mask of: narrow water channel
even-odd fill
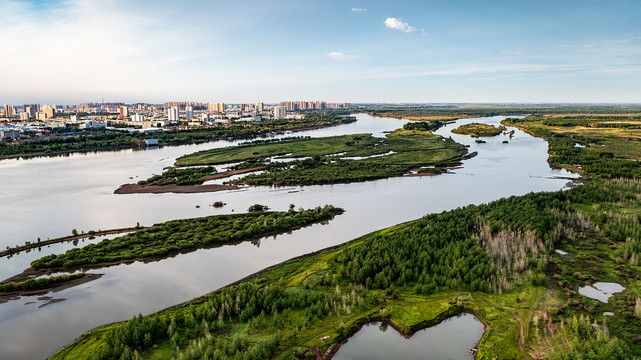
[[[472,204],[484,203],[503,197],[537,191],[553,191],[563,188],[573,174],[547,166],[547,142],[517,130],[511,139],[503,135],[488,139],[486,144],[477,144],[468,136],[452,134],[450,130],[461,123],[478,122],[497,124],[503,117],[465,119],[440,129],[438,133],[470,146],[470,151],[478,151],[478,156],[465,161],[463,167],[443,175],[428,177],[401,177],[362,183],[303,187],[248,187],[241,190],[199,194],[148,194],[116,195],[112,192],[122,184],[146,178],[172,164],[178,156],[205,149],[233,145],[225,141],[141,151],[105,152],[58,157],[0,161],[0,227],[3,231],[0,246],[4,247],[31,241],[68,235],[74,228],[80,231],[128,227],[136,224],[149,225],[166,220],[245,211],[252,204],[261,203],[275,210],[285,210],[291,205],[307,208],[328,203],[345,209],[346,213],[325,224],[316,224],[290,233],[267,237],[257,241],[194,251],[160,261],[145,263],[140,262],[90,270],[103,275],[100,279],[44,296],[26,296],[0,304],[0,350],[3,359],[32,359],[45,358],[86,331],[103,324],[128,319],[137,313],[148,314],[206,293],[267,267],[293,257],[345,242],[369,232],[432,213]],[[357,114],[358,121],[352,124],[298,133],[315,137],[357,133],[373,133],[378,136],[403,125],[404,121]],[[0,258],[0,277],[4,279],[23,271],[35,257],[54,252],[62,252],[73,244],[61,244],[7,258]],[[219,209],[207,205],[222,200],[229,205]]]

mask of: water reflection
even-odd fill
[[[468,349],[474,348],[483,334],[483,324],[470,314],[461,314],[461,315],[447,319],[438,325],[418,331],[411,338],[406,338],[393,329],[389,331],[387,323],[377,323],[367,324],[339,348],[333,360],[356,360],[360,359],[377,360],[400,358],[404,359],[439,360],[452,359],[469,360],[473,358]]]

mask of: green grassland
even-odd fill
[[[484,124],[478,123],[471,123],[469,124],[462,125],[452,130],[453,133],[465,135],[470,135],[474,137],[489,136],[495,136],[501,134],[501,132],[505,130],[505,127],[498,127],[491,125]]]
[[[410,170],[434,173],[443,172],[445,167],[458,165],[466,151],[464,146],[424,130],[409,126],[410,130],[400,129],[383,138],[377,138],[367,134],[347,135],[313,139],[309,138],[208,150],[178,158],[176,164],[180,166],[207,165],[241,162],[236,168],[260,168],[268,170],[258,174],[251,174],[231,182],[238,184],[263,185],[306,185],[344,183],[371,180],[407,174]],[[309,157],[305,159],[282,163],[271,161],[272,156],[287,159]]]

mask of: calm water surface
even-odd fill
[[[477,144],[468,136],[452,134],[449,130],[463,123],[480,122],[497,125],[503,117],[463,119],[440,129],[438,133],[470,146],[470,151],[478,151],[479,155],[464,162],[464,167],[440,176],[395,178],[354,184],[296,187],[248,187],[241,190],[199,194],[146,194],[116,195],[112,192],[122,184],[137,181],[159,173],[163,167],[172,165],[177,157],[200,150],[231,145],[225,141],[148,150],[76,154],[66,157],[0,161],[0,213],[0,247],[68,235],[75,228],[81,231],[127,227],[139,222],[144,225],[175,219],[245,211],[253,203],[262,203],[275,210],[286,210],[290,204],[306,208],[329,203],[347,210],[326,225],[317,224],[286,234],[264,238],[259,241],[194,251],[161,261],[145,263],[140,262],[90,270],[104,275],[100,279],[72,288],[40,296],[23,297],[0,305],[0,351],[3,359],[32,359],[45,358],[86,331],[103,324],[128,319],[137,313],[148,314],[214,290],[266,267],[299,255],[348,241],[369,232],[432,213],[472,204],[484,203],[503,197],[537,191],[552,191],[562,189],[569,180],[557,178],[575,176],[564,170],[553,170],[547,165],[547,142],[517,130],[512,140],[503,135],[486,139],[486,144]],[[403,125],[404,121],[357,115],[359,120],[352,124],[298,133],[316,137],[355,133],[372,133],[378,136]],[[74,245],[66,243],[0,260],[0,278],[4,279],[23,271],[33,259],[46,254],[61,252]],[[218,210],[208,205],[222,200],[229,205]]]
[[[461,314],[461,315],[447,319],[438,325],[418,331],[411,338],[405,338],[394,329],[381,322],[367,324],[344,344],[340,348],[332,360],[381,360],[394,359],[421,360],[472,360],[473,358],[468,349],[474,348],[483,335],[483,324],[470,314]]]

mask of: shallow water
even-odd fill
[[[418,331],[411,338],[405,338],[394,329],[381,322],[366,325],[354,335],[341,347],[333,358],[335,360],[351,360],[366,359],[371,360],[404,359],[455,360],[469,360],[474,358],[468,350],[475,347],[483,333],[483,324],[470,314],[462,314],[455,317],[450,318],[435,326]]]
[[[604,303],[608,303],[609,299],[613,294],[621,292],[626,288],[617,283],[609,282],[597,282],[590,286],[589,285],[585,286],[579,287],[578,292],[583,295],[590,298],[598,300]]]
[[[0,246],[68,235],[75,228],[80,231],[147,225],[172,219],[245,211],[252,204],[261,203],[275,210],[287,210],[290,204],[306,208],[330,203],[347,211],[326,224],[316,224],[290,233],[267,237],[257,241],[193,251],[160,261],[146,263],[138,262],[88,271],[104,274],[100,279],[47,295],[57,301],[30,296],[0,304],[0,349],[3,359],[38,359],[50,355],[86,331],[103,324],[128,319],[137,313],[148,314],[207,293],[264,268],[296,256],[345,242],[378,229],[421,217],[426,214],[536,191],[551,191],[563,188],[573,174],[547,166],[547,143],[518,130],[508,144],[501,144],[507,136],[488,137],[485,144],[477,144],[468,136],[451,134],[450,130],[462,123],[481,122],[496,125],[503,117],[464,119],[439,129],[438,133],[470,146],[470,151],[478,151],[478,156],[464,161],[463,167],[443,175],[424,177],[400,177],[362,183],[297,187],[246,187],[240,190],[197,194],[141,194],[117,195],[112,192],[122,184],[145,179],[174,163],[176,157],[200,150],[231,145],[225,141],[148,150],[76,154],[66,157],[0,161],[0,227],[3,231]],[[296,135],[327,136],[354,133],[373,133],[377,136],[401,126],[405,121],[357,115],[359,121],[351,124],[300,133]],[[59,244],[43,250],[0,259],[0,277],[4,279],[21,272],[40,254],[65,251],[71,244]],[[208,206],[216,201],[228,203],[222,209]]]

